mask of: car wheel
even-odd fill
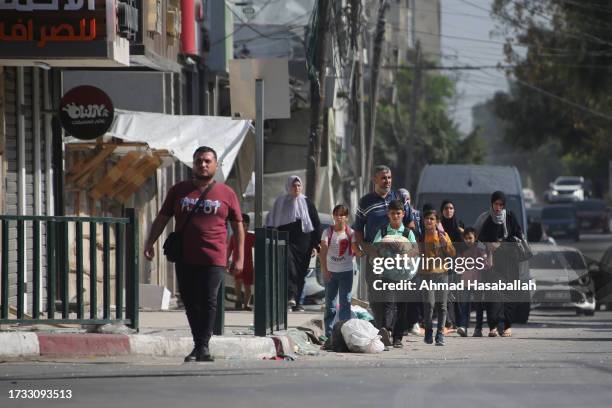
[[[579,308],[576,308],[576,315],[579,316],[583,315],[583,310]]]
[[[584,312],[585,316],[594,316],[595,312],[595,310],[585,310]]]

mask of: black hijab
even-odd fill
[[[454,204],[449,200],[443,200],[441,206],[440,210],[441,216],[441,222],[444,229],[451,239],[452,243],[458,243],[462,242],[462,236],[461,232],[459,228],[463,226],[463,223],[458,220],[456,216],[456,207],[455,212],[451,218],[446,218],[444,215],[444,207],[448,204]]]

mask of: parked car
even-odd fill
[[[575,203],[576,206],[578,219],[578,225],[580,230],[588,229],[593,230],[593,229],[600,230],[604,233],[610,233],[610,222],[609,218],[610,214],[610,210],[602,199],[589,199]]]
[[[594,282],[589,273],[586,262],[581,252],[574,248],[562,246],[539,244],[532,244],[533,257],[529,261],[531,279],[535,280],[536,290],[532,297],[532,308],[573,308],[577,314],[594,315],[595,311],[595,289]]]
[[[612,247],[609,247],[604,253],[600,261],[592,266],[595,266],[589,270],[594,281],[596,298],[596,308],[598,311],[601,305],[605,305],[607,310],[612,310]]]
[[[549,184],[550,189],[547,193],[546,198],[548,202],[575,202],[584,200],[587,195],[585,193],[585,181],[583,177],[575,176],[560,176],[553,182]]]
[[[581,238],[578,229],[578,220],[576,210],[574,206],[570,205],[557,204],[543,207],[541,218],[541,222],[544,227],[546,233],[554,238],[560,236],[569,237],[577,241]]]

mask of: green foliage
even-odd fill
[[[506,140],[525,150],[532,150],[551,142],[559,143],[563,162],[571,173],[593,178],[595,189],[601,194],[607,183],[607,164],[612,155],[612,143],[610,137],[612,130],[612,22],[612,0],[494,0],[493,11],[508,39],[505,49],[507,61],[515,66],[511,71],[512,77],[517,79],[509,93],[499,94],[494,98],[494,111],[506,124]]]
[[[484,143],[476,130],[465,138],[459,130],[458,126],[448,114],[449,106],[455,94],[455,83],[448,77],[429,71],[423,71],[420,97],[417,112],[414,138],[409,135],[410,119],[410,107],[414,77],[414,70],[402,68],[398,71],[397,82],[397,90],[398,104],[393,104],[389,101],[381,101],[378,106],[374,159],[374,163],[384,163],[390,166],[394,173],[394,186],[405,187],[414,191],[421,170],[426,164],[445,163],[482,163],[484,156]]]

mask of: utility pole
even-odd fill
[[[321,141],[323,130],[322,120],[325,109],[324,99],[325,89],[325,76],[327,45],[327,35],[329,28],[329,8],[330,2],[327,0],[317,0],[316,11],[316,28],[314,32],[315,37],[312,63],[317,77],[310,76],[310,105],[311,111],[310,120],[309,143],[307,162],[306,185],[306,194],[314,203],[318,203],[318,195],[319,173],[321,150]]]
[[[382,47],[385,31],[385,13],[388,6],[387,0],[380,0],[375,36],[373,46],[373,53],[370,89],[370,111],[368,129],[368,147],[366,169],[366,173],[371,173],[373,166],[374,143],[375,135],[376,120],[378,93],[378,80],[382,55]]]
[[[417,39],[415,47],[415,57],[411,98],[410,107],[410,119],[408,136],[409,135],[408,141],[405,145],[415,144],[417,139],[416,131],[417,117],[421,91],[422,71],[422,61],[420,40]],[[414,189],[416,180],[416,178],[412,179],[410,188]],[[414,162],[418,159],[413,156],[411,165],[413,169],[415,169]],[[407,177],[409,167],[407,167],[404,176]],[[402,160],[411,159],[410,157],[406,157]]]

